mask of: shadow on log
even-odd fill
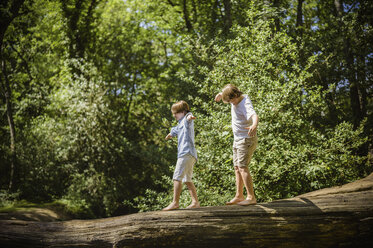
[[[42,222],[7,220],[0,221],[0,247],[373,247],[373,173],[366,178],[338,187],[329,188],[316,191],[293,198],[258,204],[254,206],[228,206],[206,207],[189,210],[180,210],[168,212],[157,211],[103,219],[91,220],[78,220],[58,222]]]

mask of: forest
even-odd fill
[[[228,83],[234,84],[250,97],[260,119],[258,127],[259,145],[249,166],[258,202],[265,202],[292,197],[315,190],[347,183],[368,176],[373,170],[373,3],[369,0],[161,0],[1,0],[0,8],[0,208],[29,203],[38,204],[56,204],[76,218],[96,218],[163,209],[172,199],[172,175],[177,159],[177,140],[165,141],[165,137],[177,123],[170,112],[171,104],[182,99],[188,102],[195,117],[195,138],[198,160],[194,168],[194,180],[201,206],[220,206],[234,196],[235,180],[232,162],[232,137],[230,105],[215,103],[214,96]],[[189,206],[190,198],[185,189],[181,197],[181,207]]]

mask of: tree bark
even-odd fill
[[[4,36],[6,32],[6,31],[14,19],[15,18],[17,17],[20,10],[25,0],[2,0],[0,4],[0,11],[1,15],[0,22],[0,42],[1,54],[2,52]]]
[[[192,25],[190,21],[188,9],[187,3],[186,1],[188,0],[183,0],[183,14],[186,26],[188,33],[191,33],[193,29]]]
[[[11,24],[14,19],[19,15],[21,8],[26,0],[15,0],[13,1],[2,1],[0,5],[0,11],[1,15],[0,22],[0,61],[2,73],[1,82],[1,86],[6,105],[7,111],[7,116],[10,132],[10,141],[11,161],[9,186],[8,187],[9,191],[13,190],[14,186],[14,180],[16,157],[16,148],[15,139],[16,135],[14,122],[13,115],[11,97],[11,90],[10,83],[8,79],[6,68],[6,63],[3,52],[4,48],[4,40],[5,34],[8,28]]]
[[[366,77],[366,69],[365,60],[367,56],[363,54],[359,54],[357,62],[358,62],[357,67],[358,68],[359,68],[357,72],[357,80],[359,84],[359,95],[361,106],[361,112],[362,118],[363,118],[367,116],[367,104]]]
[[[296,26],[297,28],[303,26],[303,1],[305,0],[298,0],[297,11],[297,15]]]
[[[232,26],[232,16],[231,11],[232,7],[231,0],[225,0],[223,1],[224,7],[224,14],[225,12],[224,19],[224,32],[226,35],[229,34],[230,30]]]
[[[339,24],[342,37],[343,35],[344,45],[345,65],[344,65],[347,73],[346,77],[347,77],[349,83],[350,95],[350,103],[352,114],[354,129],[358,127],[363,117],[363,116],[359,94],[359,83],[356,78],[356,72],[354,68],[354,59],[355,61],[354,55],[351,49],[351,42],[348,33],[348,31],[343,22],[342,18],[344,14],[343,5],[343,0],[334,0],[334,4],[339,18]]]
[[[304,61],[304,57],[303,50],[301,47],[302,40],[303,38],[303,0],[298,0],[297,11],[296,30],[297,39],[297,43],[299,51],[299,55],[301,63],[305,62]]]
[[[62,12],[67,21],[67,35],[69,39],[69,54],[70,58],[84,58],[90,41],[92,43],[93,36],[91,30],[91,26],[94,20],[94,12],[96,8],[100,1],[98,0],[76,0],[70,1],[64,0],[60,0],[62,8]],[[74,8],[72,8],[68,5],[74,5]],[[93,43],[92,46],[96,46]]]
[[[2,60],[2,72],[4,79],[4,83],[3,87],[6,106],[8,123],[10,131],[10,152],[11,156],[10,167],[10,174],[8,190],[12,191],[14,187],[14,177],[16,168],[15,163],[16,165],[16,142],[15,144],[16,136],[15,126],[13,116],[12,102],[11,99],[12,98],[11,89],[6,70],[6,62]]]
[[[78,220],[59,222],[42,222],[7,220],[0,221],[0,247],[7,247],[177,247],[373,247],[373,219],[373,173],[366,178],[341,186],[316,191],[293,198],[281,200],[249,206],[227,206],[205,207],[189,210],[179,210],[167,212],[160,211],[141,213],[111,218],[92,220]]]

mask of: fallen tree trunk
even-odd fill
[[[6,220],[0,221],[0,247],[373,247],[373,173],[366,178],[340,187],[335,187],[316,191],[293,198],[266,203],[261,203],[254,206],[230,206],[206,207],[190,210],[179,210],[168,212],[157,211],[103,219],[91,220],[79,220],[56,222],[41,222]]]

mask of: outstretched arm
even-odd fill
[[[173,139],[172,138],[172,136],[170,132],[165,138],[165,140]]]
[[[220,102],[220,101],[222,98],[222,93],[221,92],[219,93],[215,96],[215,100],[216,102]]]
[[[196,119],[196,117],[191,114],[189,116],[188,114],[187,120],[190,121]]]

